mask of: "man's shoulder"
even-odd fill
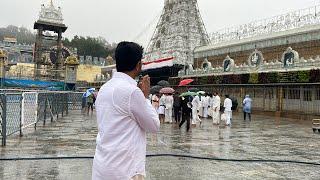
[[[128,81],[120,80],[114,81],[112,78],[110,81],[104,84],[101,88],[101,90],[104,90],[113,89],[117,91],[118,90],[124,90],[128,93],[131,93],[137,90],[138,90],[140,89],[136,86],[132,84],[127,82]]]

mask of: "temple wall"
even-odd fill
[[[273,62],[276,60],[280,61],[283,53],[285,52],[288,47],[292,47],[296,51],[299,53],[300,57],[306,59],[315,58],[320,55],[320,25],[306,28],[273,34],[263,37],[256,37],[248,39],[230,42],[214,45],[200,47],[195,49],[194,54],[194,65],[195,69],[200,68],[206,57],[213,67],[223,66],[223,62],[227,55],[234,59],[236,66],[244,63],[248,63],[248,59],[250,55],[256,48],[261,51],[263,55],[266,62]]]
[[[258,48],[258,50],[262,52],[265,61],[268,62],[272,62],[276,60],[281,60],[282,55],[286,50],[289,46],[299,53],[300,57],[302,57],[305,59],[309,59],[313,58],[314,59],[318,56],[320,56],[320,40],[315,40],[317,41],[311,41],[299,43],[284,45],[277,46],[264,48],[262,49]],[[235,60],[235,64],[240,64],[247,63],[250,55],[254,50],[255,49],[251,49],[251,50],[242,51],[230,53],[225,53],[220,55],[210,56],[208,57],[208,61],[211,62],[213,67],[223,66],[223,62],[227,55],[228,55],[233,59]],[[200,58],[195,58],[194,61],[194,67],[197,68],[201,68],[201,66],[205,58],[206,57],[202,57]]]

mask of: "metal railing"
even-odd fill
[[[14,90],[0,90],[0,136],[2,140],[2,146],[5,146],[6,144],[7,137],[14,134],[19,132],[20,136],[24,135],[23,134],[23,130],[28,127],[32,126],[36,129],[38,124],[41,123],[46,124],[47,120],[53,121],[68,114],[70,110],[82,110],[82,93],[70,92],[26,92]]]

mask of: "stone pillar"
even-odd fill
[[[62,32],[60,29],[58,33],[57,46],[57,57],[58,57],[57,61],[55,65],[55,71],[56,69],[55,78],[57,80],[59,80],[61,76],[60,73],[60,71],[63,66],[63,62],[62,47]]]
[[[283,87],[282,86],[277,88],[278,93],[277,93],[278,95],[277,98],[278,96],[277,101],[277,112],[282,112],[283,108]]]
[[[34,59],[35,63],[34,76],[35,79],[39,79],[40,75],[38,74],[40,74],[39,70],[41,65],[41,61],[43,52],[43,29],[41,26],[38,30],[37,37],[36,35],[35,51],[35,55]]]

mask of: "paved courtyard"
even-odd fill
[[[160,133],[153,135],[148,135],[148,154],[177,154],[229,159],[282,160],[303,161],[320,163],[320,134],[314,134],[311,129],[311,120],[297,120],[256,115],[251,122],[244,122],[240,115],[235,115],[232,127],[222,127],[213,126],[210,119],[204,119],[203,127],[198,127],[187,133],[184,128],[180,130],[176,125],[162,125]],[[319,179],[319,172],[320,166],[299,164],[251,162],[236,162],[214,161],[187,158],[167,157],[147,157],[147,179],[156,180],[180,180],[191,179],[195,180],[228,179]],[[25,157],[44,157],[93,156],[95,147],[95,138],[97,131],[95,118],[82,115],[78,112],[72,112],[69,116],[44,126],[39,126],[36,132],[31,128],[24,131],[25,135],[21,138],[17,135],[9,137],[5,148],[0,148],[0,158]],[[15,161],[0,161],[0,179],[33,179],[86,180],[90,179],[92,159],[63,159],[57,160]]]

